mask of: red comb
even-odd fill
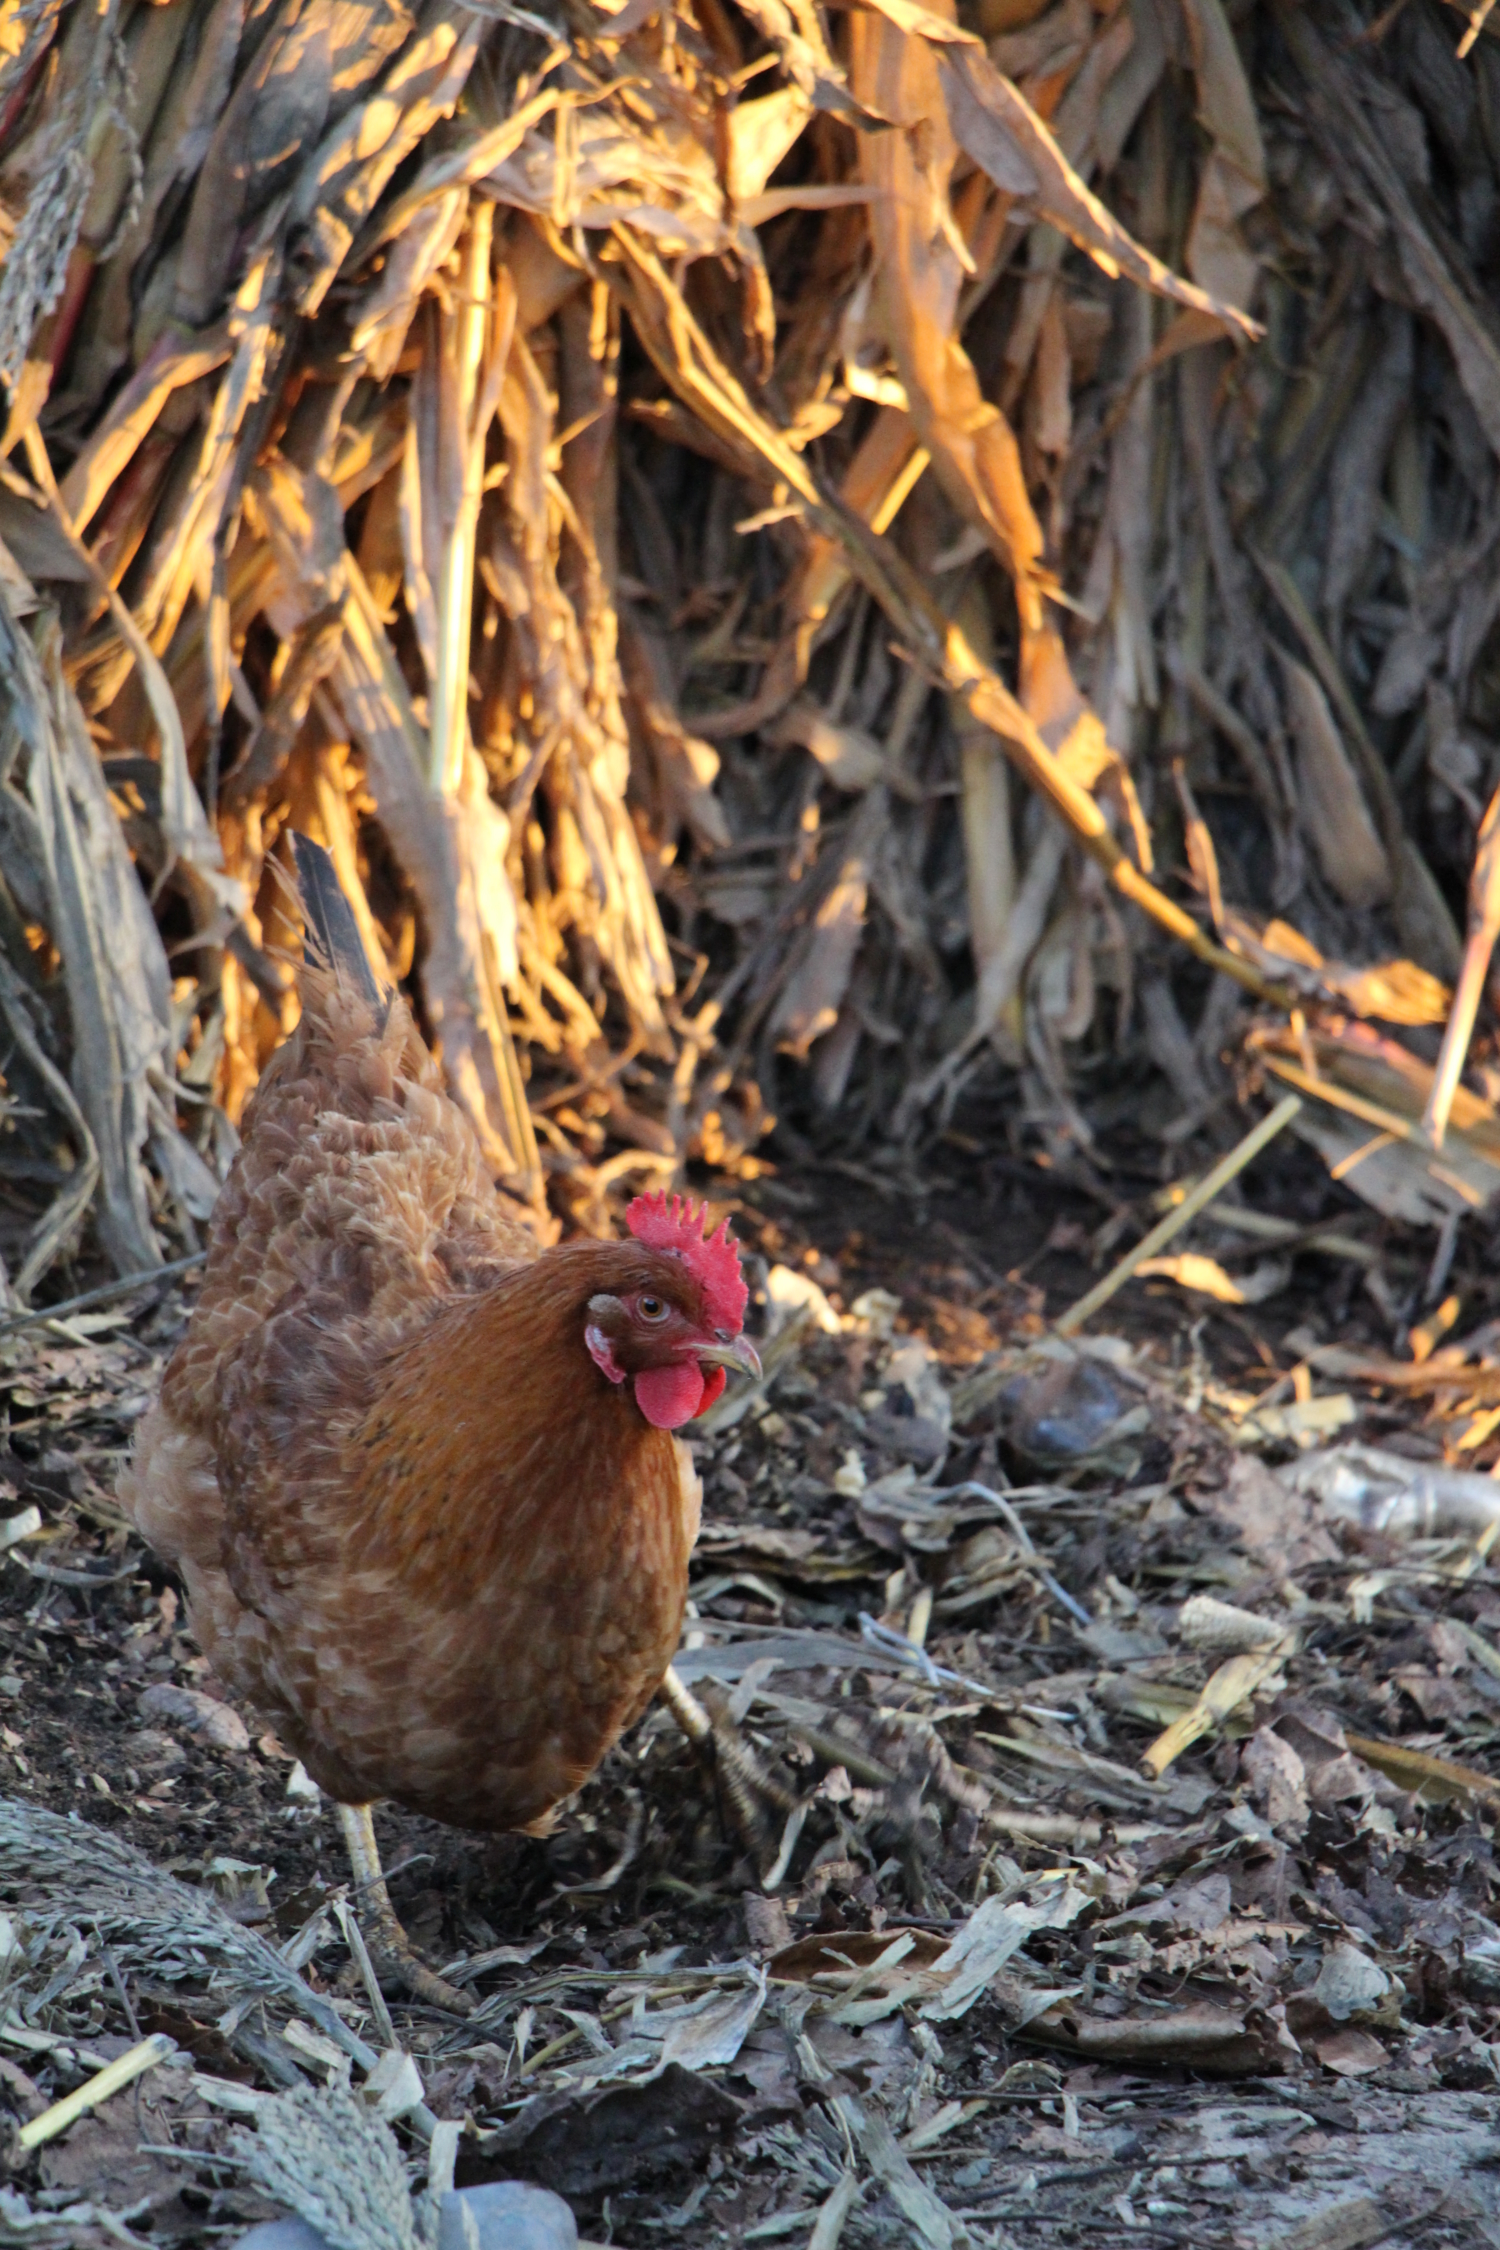
[[[709,1325],[740,1332],[749,1294],[741,1272],[738,1250],[730,1234],[727,1220],[711,1235],[707,1230],[707,1207],[680,1196],[660,1193],[634,1198],[625,1217],[630,1234],[646,1247],[680,1255],[698,1280],[703,1291]]]

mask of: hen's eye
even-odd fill
[[[649,1322],[659,1322],[667,1317],[668,1308],[665,1302],[657,1297],[649,1294],[638,1297],[637,1306],[640,1317]]]

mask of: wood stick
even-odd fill
[[[1147,1778],[1156,1782],[1182,1753],[1205,1734],[1210,1733],[1265,1684],[1291,1650],[1294,1636],[1288,1634],[1270,1650],[1233,1656],[1215,1671],[1192,1709],[1170,1725],[1144,1753],[1140,1768]]]
[[[1422,1122],[1421,1131],[1435,1151],[1442,1148],[1451,1107],[1465,1061],[1497,938],[1500,934],[1500,793],[1498,789],[1491,798],[1479,829],[1469,890],[1467,939],[1444,1038]]]
[[[28,2152],[67,2130],[72,2124],[176,2051],[176,2042],[164,2034],[155,2034],[132,2047],[67,2095],[19,2129],[18,2146]]]
[[[1285,1127],[1303,1106],[1299,1096],[1289,1094],[1238,1143],[1158,1225],[1150,1231],[1101,1281],[1058,1318],[1053,1327],[1058,1336],[1071,1336],[1099,1310],[1134,1273],[1140,1264],[1165,1246],[1246,1167],[1251,1160]]]
[[[0,1321],[0,1339],[30,1327],[62,1319],[74,1313],[103,1306],[121,1299],[149,1285],[174,1279],[205,1263],[208,1252],[201,1251],[154,1268],[148,1268],[49,1306],[33,1309]]]

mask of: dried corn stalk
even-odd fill
[[[1215,1116],[1235,986],[1268,1004],[1263,1054],[1289,1001],[1330,1024],[1349,1011],[1399,1026],[1441,1020],[1500,705],[1500,351],[1477,269],[1500,193],[1500,45],[1433,1],[1342,0],[1316,16],[1257,0],[1061,0],[1036,10],[872,0],[833,16],[768,0],[536,12],[453,0],[274,0],[250,21],[231,0],[0,0],[0,692],[4,705],[0,941],[15,1083],[68,1175],[1,1244],[28,1290],[91,1211],[117,1265],[146,1265],[205,1211],[245,1096],[290,1020],[283,897],[268,866],[294,824],[328,843],[377,970],[404,979],[497,1173],[520,1197],[598,1226],[611,1188],[699,1157],[741,1165],[773,1111],[857,1140],[945,1113],[979,1071],[1019,1072],[1024,1111],[1048,1134],[1089,1145],[1101,1071],[1158,1070],[1142,1119],[1181,1138]],[[1223,973],[1191,1008],[1174,978],[1185,947]]]

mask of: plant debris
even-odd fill
[[[1378,1213],[1439,1230],[1493,1202],[1500,1156],[1494,1021],[1478,1008],[1494,933],[1497,353],[1487,323],[1498,34],[1435,0],[1344,0],[1321,17],[1261,0],[969,0],[954,10],[872,0],[824,19],[773,5],[494,7],[280,2],[250,21],[217,0],[9,0],[0,19],[0,724],[0,1006],[8,1026],[5,1267],[19,1305],[88,1227],[122,1276],[195,1248],[245,1100],[293,1016],[282,862],[292,826],[328,845],[376,970],[403,981],[496,1171],[544,1226],[605,1227],[611,1195],[698,1159],[749,1182],[766,1130],[886,1166],[982,1085],[1057,1162],[1108,1170],[1124,1116],[1159,1165],[1236,1140],[1235,1100],[1274,1080],[1304,1096],[1297,1128]],[[1279,1260],[1227,1280],[1177,1260],[1181,1285],[1245,1304],[1283,1285]]]
[[[524,2173],[562,2188],[591,2240],[968,2245],[1092,2238],[1318,2247],[1491,2241],[1500,2004],[1498,1042],[1489,999],[1500,773],[1500,365],[1492,323],[1500,185],[1500,18],[1444,0],[865,0],[831,11],[773,0],[424,0],[0,0],[0,1383],[0,2237],[51,2247],[219,2241],[290,2208],[357,2245],[424,2239],[444,2191]],[[697,1171],[736,1207],[766,1375],[694,1426],[707,1503],[679,1663],[759,1849],[733,1847],[696,1754],[657,1707],[543,1839],[473,1840],[380,1815],[404,1925],[477,2005],[463,2024],[380,1994],[316,1786],[254,1715],[227,1704],[113,1498],[116,1469],[182,1322],[244,1103],[294,1018],[285,865],[294,828],[328,846],[376,974],[402,984],[497,1177],[542,1231],[607,1231],[620,1196]]]
[[[745,1203],[767,1383],[726,1425],[694,1439],[707,1499],[679,1670],[775,1789],[759,1798],[772,1855],[759,1867],[730,1840],[691,1749],[658,1705],[545,1839],[471,1840],[388,1808],[379,1816],[400,1912],[419,1943],[477,2002],[465,2021],[371,1995],[328,1808],[253,1714],[233,1713],[180,1627],[176,1594],[121,1524],[104,1473],[186,1311],[181,1293],[76,1346],[24,1331],[6,1341],[15,1487],[39,1520],[9,1549],[0,1628],[0,1753],[12,1776],[0,1828],[0,2101],[24,2128],[114,2060],[153,2041],[148,2113],[120,2094],[36,2151],[16,2145],[3,2212],[41,2242],[209,2241],[289,2206],[322,2225],[328,2168],[259,2145],[283,2099],[334,2138],[351,2100],[413,2197],[517,2177],[562,2193],[589,2239],[652,2242],[665,2224],[707,2241],[979,2242],[1120,2228],[1173,2240],[1350,2240],[1349,2168],[1392,2242],[1484,2240],[1500,2033],[1500,1612],[1483,1478],[1424,1459],[1411,1396],[1394,1431],[1374,1391],[1329,1442],[1244,1432],[1243,1379],[1211,1376],[1198,1323],[1139,1340],[1045,1329],[1041,1288],[1010,1285],[956,1350],[923,1311],[967,1292],[920,1228],[904,1260],[848,1245],[839,1260]],[[1050,1417],[1025,1410],[1028,1387],[1082,1367],[1107,1377],[1108,1420],[1052,1383]],[[778,1283],[776,1270],[814,1276],[825,1322]],[[355,2202],[364,2142],[342,2133]],[[1055,1305],[1078,1292],[1051,1258]]]

